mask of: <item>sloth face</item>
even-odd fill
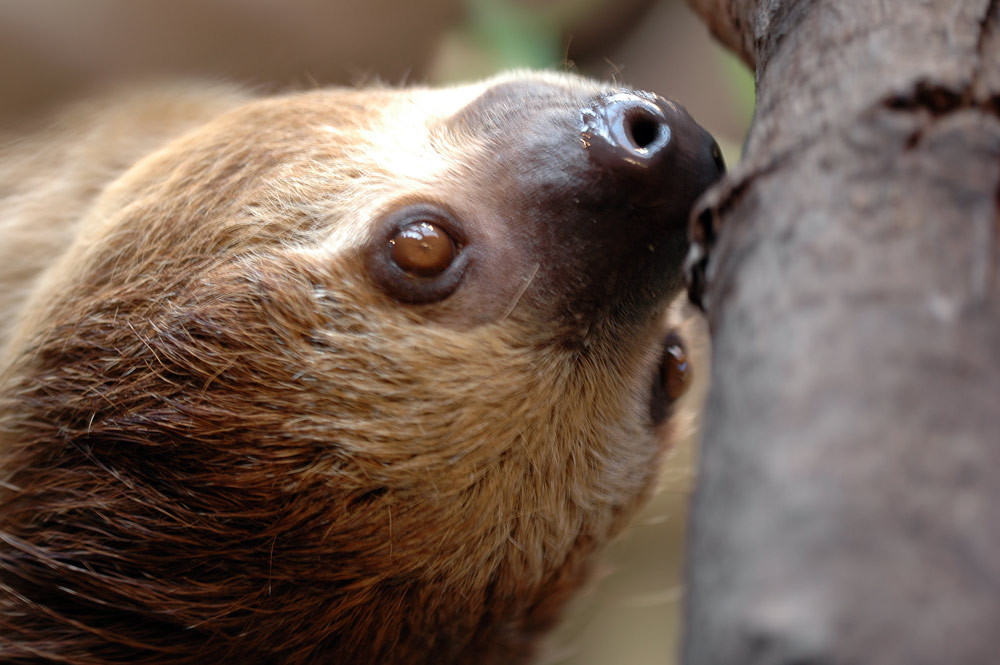
[[[679,289],[688,209],[722,169],[716,145],[677,104],[648,93],[615,89],[577,77],[520,73],[469,86],[441,89],[317,91],[259,100],[239,106],[141,160],[104,191],[34,298],[7,353],[0,386],[0,444],[6,476],[0,500],[0,565],[7,585],[0,592],[0,653],[90,654],[82,662],[205,662],[209,658],[311,663],[336,655],[340,662],[518,662],[584,576],[591,552],[617,530],[645,492],[669,436],[670,404],[684,386],[684,352],[663,326],[664,311]]]

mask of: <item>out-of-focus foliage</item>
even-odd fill
[[[739,104],[741,112],[749,117],[753,114],[755,106],[755,83],[753,75],[743,62],[731,52],[720,47],[716,51],[716,56],[721,63],[722,68],[726,75],[726,79],[723,83],[727,85],[734,103]]]
[[[567,69],[598,77],[616,76],[628,83],[642,85],[629,77],[637,66],[627,59],[637,51],[626,47],[624,55],[615,52],[619,45],[628,43],[632,32],[639,32],[663,9],[686,12],[679,0],[634,0],[624,3],[620,0],[462,0],[462,20],[444,36],[429,74],[434,83],[445,83],[481,78],[500,70],[518,67]],[[711,117],[705,125],[717,136],[730,165],[738,159],[742,135],[753,112],[755,98],[753,76],[739,60],[715,45],[705,35],[697,52],[679,62],[675,48],[680,36],[687,43],[693,30],[704,32],[705,27],[692,21],[676,27],[674,33],[668,24],[661,35],[663,50],[639,49],[638,53],[653,61],[652,67],[662,69],[666,90],[654,89],[665,94],[677,95],[674,78],[695,76],[703,88],[713,90],[713,100],[706,104],[726,106],[733,121],[714,126]],[[616,7],[635,17],[632,29],[621,31],[621,24],[609,20],[606,30],[601,21],[614,14]],[[579,30],[586,30],[590,41],[602,45],[582,54],[573,52]],[[685,104],[695,101],[689,92],[680,96]]]
[[[547,13],[501,0],[467,0],[465,4],[467,13],[467,21],[464,28],[465,33],[497,62],[500,67],[521,67],[542,68],[557,65],[560,58],[561,26]]]

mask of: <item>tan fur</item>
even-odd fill
[[[6,663],[322,663],[510,663],[522,661],[581,579],[594,550],[620,528],[648,488],[670,428],[648,424],[648,384],[657,362],[661,327],[654,321],[591,335],[585,353],[522,302],[534,266],[511,263],[522,279],[498,284],[484,298],[459,296],[434,305],[404,306],[372,286],[360,255],[372,220],[391,202],[422,197],[488,210],[489,187],[469,184],[491,147],[443,122],[494,84],[490,82],[443,90],[330,90],[253,100],[241,91],[187,86],[113,97],[72,109],[48,132],[0,148],[0,370],[0,660]],[[594,94],[604,87],[572,76],[531,75],[579,94]]]

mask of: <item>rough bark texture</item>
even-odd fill
[[[707,407],[689,556],[685,664],[987,664],[1000,658],[1000,281],[1000,1],[991,0],[691,0],[719,37],[757,67],[758,109],[742,165],[709,196],[692,230],[697,241],[690,261],[695,295],[705,302],[713,337],[713,383]]]

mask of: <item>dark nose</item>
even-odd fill
[[[603,95],[583,110],[583,138],[593,158],[603,168],[614,171],[653,172],[672,171],[674,176],[688,178],[705,187],[725,173],[725,167],[721,152],[715,140],[693,120],[684,108],[674,102],[644,91],[622,91]]]

